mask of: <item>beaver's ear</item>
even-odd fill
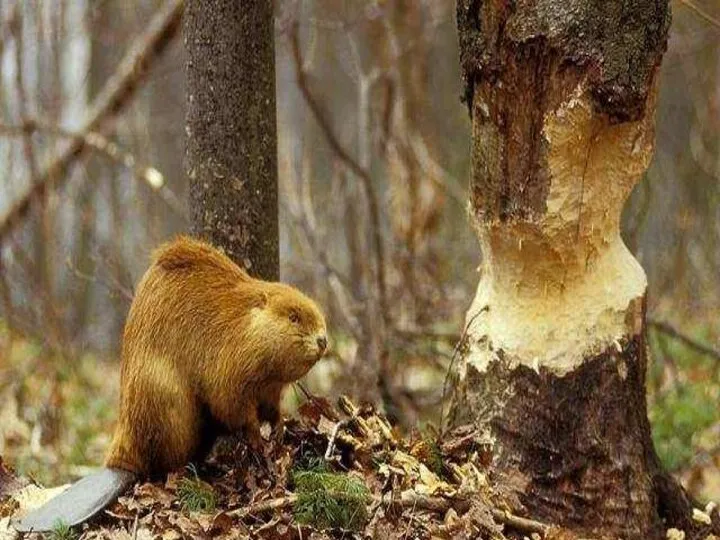
[[[268,305],[269,301],[269,296],[267,292],[265,291],[260,291],[260,292],[258,296],[258,307],[263,308],[263,309]]]

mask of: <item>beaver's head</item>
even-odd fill
[[[288,382],[296,380],[306,374],[326,351],[328,346],[327,330],[324,316],[315,302],[297,289],[281,283],[271,283],[264,288],[264,318],[269,332],[268,337],[272,343],[271,360],[277,373]]]

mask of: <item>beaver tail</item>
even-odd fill
[[[13,523],[14,528],[20,532],[39,532],[50,531],[60,523],[67,526],[75,526],[95,516],[109,505],[131,485],[137,478],[136,474],[125,470],[112,468],[104,468],[99,471],[81,479],[66,490],[26,516]]]

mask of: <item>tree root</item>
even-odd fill
[[[675,528],[685,532],[687,540],[705,540],[710,534],[720,535],[720,516],[717,509],[710,514],[711,524],[704,523],[695,519],[693,510],[702,506],[692,498],[670,474],[663,472],[657,474],[654,480],[658,506],[658,513],[665,523],[667,528]]]

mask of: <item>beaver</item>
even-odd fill
[[[323,315],[314,301],[290,285],[254,279],[220,251],[204,241],[181,236],[155,250],[151,264],[139,284],[126,321],[122,342],[120,413],[104,469],[79,481],[47,504],[14,524],[19,531],[43,531],[52,529],[58,520],[70,526],[83,522],[102,510],[139,477],[159,475],[204,457],[220,433],[243,431],[251,447],[257,449],[261,443],[260,420],[278,421],[280,396],[284,387],[307,373],[327,349],[327,330]]]

